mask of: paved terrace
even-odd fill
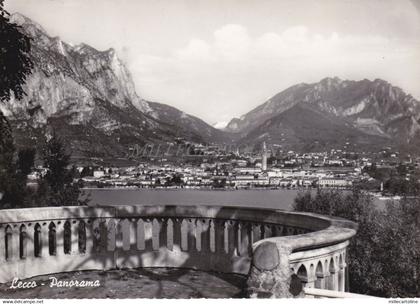
[[[172,297],[176,298],[203,297],[304,297],[306,288],[315,288],[336,291],[346,291],[346,250],[350,239],[356,232],[357,225],[346,220],[313,214],[264,209],[204,206],[113,206],[109,207],[62,207],[4,210],[0,211],[0,283],[4,283],[0,288],[0,295],[12,296],[6,288],[14,278],[26,279],[40,276],[39,280],[46,280],[51,273],[64,279],[75,275],[74,271],[85,271],[76,276],[106,277],[113,282],[102,296],[114,290],[124,291],[119,286],[143,286],[148,284],[151,288],[141,288],[135,293],[127,293],[128,297]],[[26,297],[36,297],[36,292],[43,294],[45,287],[21,294]],[[65,297],[78,294],[74,290]],[[112,297],[126,297],[115,293]],[[221,292],[215,292],[216,285]],[[122,272],[115,269],[127,269]]]
[[[38,286],[30,289],[10,289],[10,284],[0,284],[0,298],[39,298],[43,299],[60,298],[112,298],[116,299],[125,298],[160,298],[175,299],[198,298],[241,298],[246,297],[246,277],[242,275],[206,272],[188,269],[160,268],[141,268],[139,269],[70,272],[35,277],[23,282],[36,281]],[[77,281],[94,282],[98,280],[100,286],[86,287],[58,287],[49,288],[51,283],[63,286],[71,281]],[[53,275],[58,281],[50,280]]]

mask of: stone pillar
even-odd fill
[[[330,286],[331,290],[338,291],[338,272],[335,266],[333,270],[332,268],[330,271]]]
[[[327,289],[326,286],[325,277],[324,273],[317,273],[316,275],[316,279],[314,287],[316,288],[323,289]]]
[[[289,262],[289,256],[291,252],[290,248],[280,244],[267,241],[260,243],[253,253],[251,268],[247,283],[250,297],[255,298],[280,298],[284,297],[288,298],[297,296],[302,298],[304,295],[302,291],[297,295],[293,295],[291,291],[292,273]]]
[[[181,222],[182,220],[178,218],[174,218],[172,219],[173,225],[173,247],[176,246],[178,246],[181,251],[182,245],[182,239]],[[173,250],[173,249],[174,248],[170,249]]]
[[[153,224],[152,219],[148,218],[144,218],[143,220],[143,224],[144,230],[143,228],[144,234],[144,250],[148,252],[153,251]]]
[[[215,220],[215,224],[214,228],[215,234],[215,252],[219,254],[221,254],[225,253],[224,238],[225,240],[225,221],[223,220]]]
[[[195,219],[188,219],[187,222],[187,247],[188,252],[193,252],[197,251],[196,234],[196,224]]]
[[[203,219],[201,225],[201,244],[200,249],[201,247],[201,252],[206,254],[210,253],[210,221],[207,219]]]
[[[128,219],[128,230],[129,238],[128,236],[129,242],[129,247],[128,249],[124,248],[126,250],[137,250],[137,219]]]
[[[19,228],[19,255],[21,259],[25,259],[27,256],[27,243],[28,237],[27,228],[25,225],[21,225]]]
[[[254,243],[260,240],[261,240],[262,229],[261,228],[261,224],[252,224],[252,243]]]
[[[280,225],[275,225],[274,228],[274,236],[279,237],[279,236],[283,236],[284,226]]]
[[[96,244],[95,239],[95,237],[93,229],[93,221],[91,220],[86,220],[85,222],[86,236],[86,254],[90,255],[94,253],[94,244]],[[59,246],[59,241],[62,242],[62,236],[63,234],[61,230],[62,225],[57,225],[57,254],[60,247]],[[62,246],[61,242],[61,252],[63,252]]]
[[[316,288],[316,285],[317,277],[313,269],[313,273],[312,271],[310,268],[307,274],[306,283],[303,279],[302,282],[304,283],[304,287],[312,288]],[[305,295],[306,298],[316,298],[313,296]]]
[[[79,254],[80,251],[79,246],[79,225],[77,221],[76,220],[72,220],[71,223],[71,242],[70,240],[71,247],[71,251],[70,251],[72,255]]]
[[[26,237],[27,235],[26,242],[26,257],[31,258],[35,257],[34,256],[34,242],[32,230],[33,228],[33,226],[30,222],[26,227]],[[1,261],[1,254],[3,254],[3,251],[0,255],[0,263]],[[2,243],[3,242],[4,245],[4,239],[1,239]],[[1,237],[1,232],[3,232],[4,231],[0,231],[0,239]],[[2,227],[0,230],[3,230]],[[5,249],[1,248],[3,249],[2,251]]]
[[[41,238],[40,245],[41,243],[40,250],[40,256],[46,257],[44,256],[49,256],[49,235],[48,237],[49,230],[48,226],[46,222],[42,223],[40,223],[41,231]]]
[[[251,237],[252,239],[252,233],[250,225],[247,223],[241,223],[240,226],[240,243],[239,252],[241,256],[246,256],[251,254],[252,248]]]
[[[315,273],[311,273],[311,270],[309,270],[307,277],[307,281],[305,283],[305,287],[314,288],[315,288],[315,283],[317,279],[316,275]]]
[[[4,262],[6,259],[6,250],[5,246],[6,238],[6,226],[4,225],[0,225],[0,263],[4,263]]]
[[[273,231],[274,229],[272,225],[264,225],[264,233],[263,238],[269,238],[273,236]]]
[[[11,256],[10,260],[19,260],[20,258],[20,248],[19,244],[20,234],[19,227],[16,226],[18,225],[11,226],[12,229],[11,244],[8,245],[11,247]]]
[[[236,251],[238,244],[238,223],[235,221],[228,221],[227,224],[228,234],[227,232],[228,240],[228,253],[231,255],[237,254],[237,251]]]
[[[117,223],[115,219],[109,219],[111,220],[106,220],[106,236],[107,234],[106,241],[107,239],[106,246],[106,251],[110,252],[114,252],[116,248],[117,227]]]
[[[108,221],[105,219],[99,219],[99,228],[98,226],[99,232],[99,245],[98,252],[101,254],[106,253],[107,249],[108,239],[108,230],[107,225],[108,227]]]
[[[128,235],[127,237],[128,230],[127,232],[126,226],[126,222],[125,224],[124,220],[118,219],[114,219],[115,223],[115,248],[114,252],[116,253],[119,251],[124,250],[124,238],[126,238],[130,236]]]
[[[343,291],[344,293],[346,286],[345,288],[346,282],[346,265],[344,264],[345,265],[340,265],[340,268],[338,272],[338,291]]]
[[[158,219],[158,224],[159,230],[158,234],[159,238],[159,248],[162,247],[167,248],[167,242],[168,226],[166,217],[161,219]]]
[[[137,250],[145,250],[145,233],[144,220],[142,219],[138,219],[136,225],[136,232]]]

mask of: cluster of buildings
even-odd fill
[[[81,178],[86,186],[113,187],[148,187],[152,188],[161,187],[174,187],[197,188],[205,187],[214,188],[234,188],[239,189],[260,187],[283,188],[312,187],[351,187],[354,181],[361,176],[356,172],[334,172],[322,170],[282,169],[274,168],[265,170],[251,167],[234,168],[230,171],[221,168],[220,163],[219,165],[192,167],[175,167],[170,165],[158,166],[139,165],[135,167],[121,168],[102,168],[93,171],[93,176],[85,176]]]
[[[225,154],[218,152],[216,157],[209,158],[207,153],[192,157],[193,162],[185,158],[183,162],[174,162],[163,157],[140,161],[134,166],[115,166],[93,165],[76,167],[78,174],[77,179],[82,181],[85,187],[128,187],[151,188],[214,188],[242,189],[253,188],[313,188],[317,187],[326,188],[350,188],[356,183],[362,183],[366,181],[372,181],[372,177],[367,174],[363,168],[374,165],[378,167],[395,167],[403,163],[398,154],[385,150],[378,153],[357,153],[338,150],[314,153],[297,153],[293,151],[282,152],[280,155],[268,149],[264,143],[260,152],[248,154],[233,153]],[[404,161],[412,166],[419,167],[420,159],[410,159]],[[45,169],[40,168],[31,178],[36,179]]]
[[[371,159],[367,157],[358,158],[353,155],[345,157],[342,151],[333,150],[327,153],[309,153],[301,154],[291,151],[284,153],[282,157],[274,157],[273,152],[269,151],[264,143],[259,154],[246,156],[235,154],[227,158],[222,156],[211,162],[203,156],[198,164],[185,163],[176,165],[162,158],[158,160],[153,159],[154,163],[145,161],[136,166],[124,167],[107,167],[91,168],[90,174],[81,177],[86,186],[97,187],[144,187],[149,188],[172,187],[195,188],[229,188],[238,189],[264,187],[274,188],[323,187],[349,188],[356,182],[368,177],[362,173],[362,167],[371,164]],[[80,167],[78,167],[80,173],[86,168]]]

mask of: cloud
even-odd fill
[[[294,84],[302,82],[315,82],[327,76],[336,76],[353,79],[374,78],[383,78],[400,86],[402,78],[395,77],[395,70],[404,70],[404,77],[418,79],[419,58],[418,45],[405,44],[383,36],[373,35],[343,35],[337,32],[323,33],[314,32],[302,25],[293,26],[279,32],[271,31],[253,37],[244,26],[237,24],[227,24],[215,30],[209,40],[193,38],[183,47],[173,50],[171,54],[165,57],[141,55],[135,54],[135,62],[131,62],[131,68],[137,76],[140,91],[158,101],[170,103],[211,123],[228,120],[249,110],[261,103],[268,97]]]
[[[415,7],[418,13],[420,14],[420,0],[411,0],[412,3]]]
[[[187,60],[196,61],[206,61],[211,60],[211,54],[210,45],[204,41],[199,39],[192,39],[185,48],[176,51],[175,54],[176,58],[182,61],[189,61]]]
[[[366,56],[390,53],[394,52],[388,38],[377,36],[342,36],[335,32],[325,35],[310,32],[305,26],[296,26],[286,29],[280,33],[271,32],[265,33],[257,37],[251,37],[248,33],[245,27],[237,24],[228,24],[214,31],[213,40],[207,42],[203,40],[195,39],[190,41],[187,46],[176,51],[176,58],[181,61],[195,61],[199,60],[203,63],[209,62],[230,63],[243,65],[261,61],[273,62],[290,59],[311,60],[317,61],[321,58],[325,58],[338,57],[342,58],[346,56],[352,57],[356,56],[356,60]]]

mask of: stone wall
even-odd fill
[[[27,278],[38,275],[77,270],[103,270],[119,268],[160,267],[186,268],[249,275],[249,289],[252,296],[291,296],[287,291],[293,271],[306,283],[327,288],[341,288],[345,275],[339,275],[345,266],[345,249],[356,228],[352,222],[312,214],[298,213],[267,209],[199,206],[117,206],[112,207],[60,207],[4,210],[0,211],[0,282],[4,283],[16,278]],[[338,276],[329,283],[325,282],[331,273]],[[317,272],[319,261],[323,270]]]

